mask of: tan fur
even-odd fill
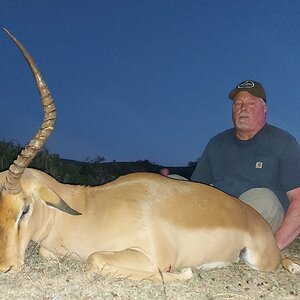
[[[192,274],[189,270],[179,273],[172,273],[178,270],[191,267],[219,267],[238,260],[242,250],[247,264],[260,271],[274,271],[280,263],[281,257],[272,232],[268,224],[254,209],[240,201],[210,186],[167,178],[156,174],[138,173],[123,176],[113,182],[97,187],[88,187],[62,184],[43,172],[27,168],[22,179],[22,196],[7,195],[2,194],[0,209],[1,232],[0,237],[0,270],[5,271],[11,268],[20,269],[28,242],[32,240],[40,244],[41,254],[45,256],[69,254],[76,259],[87,260],[89,269],[119,277],[129,277],[133,279],[147,279],[155,281],[163,280],[168,281],[189,278]],[[25,202],[30,204],[32,208],[30,216],[20,221],[18,225],[14,225]],[[59,203],[60,199],[82,215],[72,215],[53,207]],[[0,183],[5,179],[6,172],[1,172]],[[11,251],[11,245],[18,245],[19,250]]]

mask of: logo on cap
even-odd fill
[[[238,88],[252,88],[256,85],[255,84],[253,81],[249,80],[245,81],[241,83],[236,87]]]

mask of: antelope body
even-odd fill
[[[46,84],[32,59],[21,44],[7,31],[23,53],[32,71],[42,98],[45,116],[41,129],[8,170],[0,173],[1,194],[0,203],[0,271],[20,270],[24,261],[24,254],[30,239],[40,244],[40,254],[48,257],[68,254],[75,258],[87,261],[88,269],[98,271],[105,275],[120,277],[127,277],[137,280],[147,279],[155,281],[167,281],[189,279],[192,275],[191,267],[202,268],[223,267],[242,258],[247,264],[258,270],[265,271],[274,271],[281,263],[292,272],[299,272],[299,266],[287,259],[282,260],[272,232],[266,221],[253,209],[239,200],[207,185],[168,178],[157,174],[137,173],[124,176],[110,183],[97,187],[90,187],[62,184],[44,172],[28,168],[29,163],[44,144],[53,129],[56,118],[55,106]],[[183,269],[178,273],[172,271]]]

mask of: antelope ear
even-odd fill
[[[71,208],[60,196],[47,186],[43,185],[38,190],[38,192],[39,198],[49,206],[53,207],[71,215],[82,215],[79,212]]]

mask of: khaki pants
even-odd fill
[[[273,232],[275,233],[281,225],[283,221],[285,214],[284,210],[282,206],[275,193],[271,190],[267,188],[254,188],[247,191],[240,195],[239,199],[246,203],[255,209],[264,217],[271,227]]]

